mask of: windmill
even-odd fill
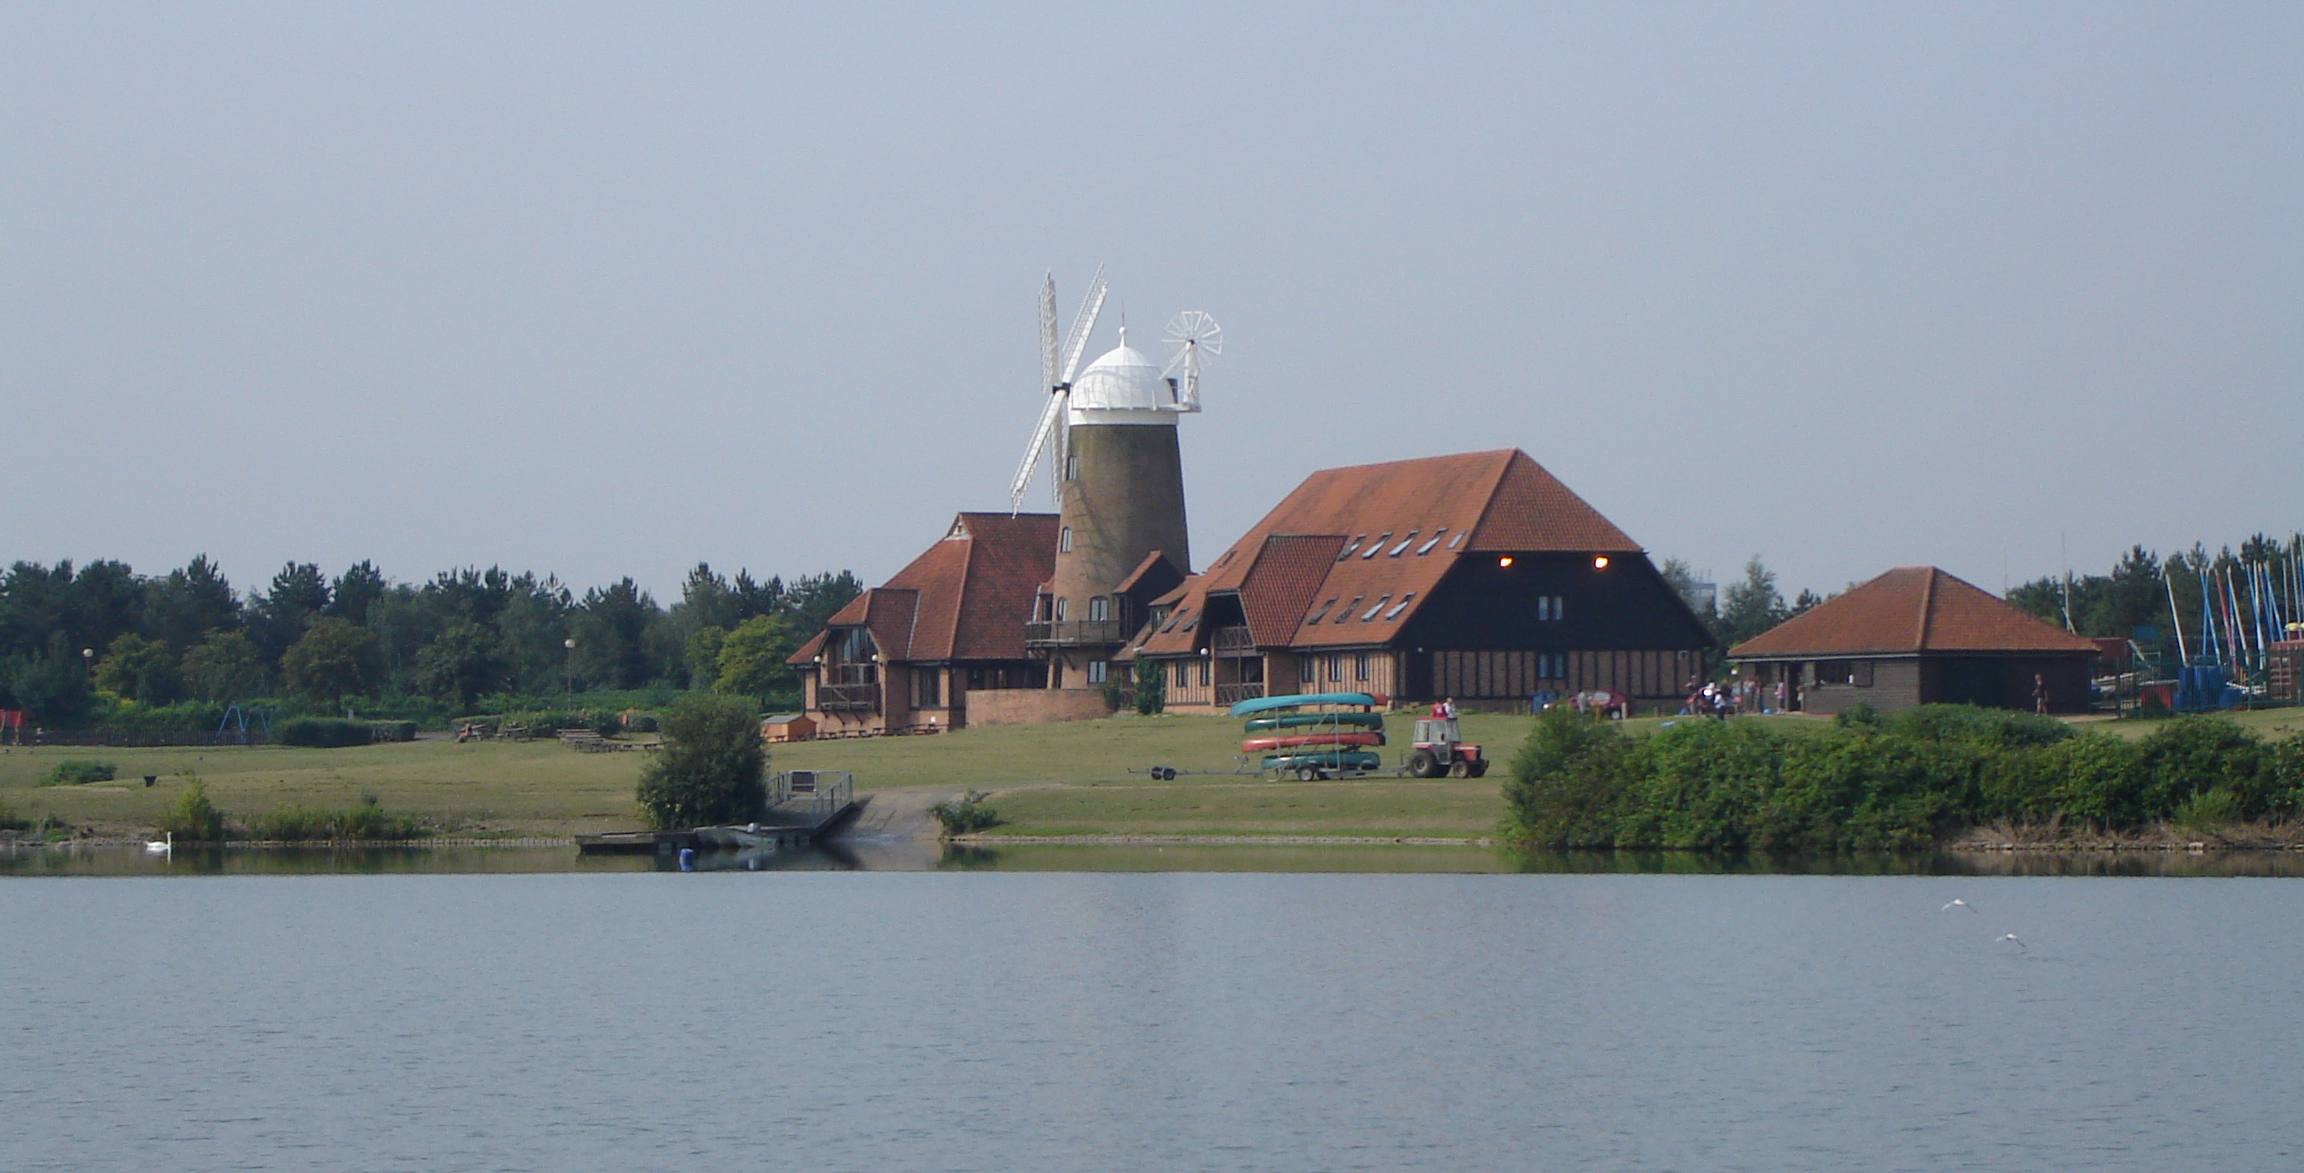
[[[1088,339],[1093,330],[1109,289],[1100,264],[1060,349],[1057,341],[1055,291],[1052,272],[1046,276],[1040,298],[1039,313],[1043,387],[1049,397],[1018,469],[1011,488],[1012,516],[1018,513],[1044,450],[1054,447],[1052,491],[1059,493],[1069,438],[1067,415],[1071,387]]]

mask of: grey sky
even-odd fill
[[[1832,590],[1896,564],[1935,563],[1993,589],[2072,563],[2100,570],[2133,540],[2167,550],[2303,525],[2304,5],[2003,5],[1001,6],[60,4],[0,5],[0,559],[119,558],[153,574],[206,550],[245,588],[294,558],[335,570],[365,556],[400,580],[471,562],[554,572],[582,587],[630,572],[667,602],[694,561],[786,574],[847,567],[876,582],[938,536],[954,510],[998,508],[1039,407],[1034,299],[1049,267],[1067,316],[1099,259],[1114,282],[1099,354],[1123,311],[1142,340],[1183,307],[1214,312],[1228,341],[1182,434],[1195,549],[1205,562],[1315,467],[1518,445],[1652,550],[1731,577],[1758,551],[1793,590]]]

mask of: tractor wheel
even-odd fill
[[[1440,776],[1439,760],[1430,750],[1418,749],[1412,753],[1408,761],[1409,772],[1412,776],[1420,778],[1432,778]]]
[[[1484,759],[1476,759],[1467,763],[1468,776],[1472,778],[1479,778],[1484,776],[1487,771],[1489,763]]]
[[[1451,763],[1447,771],[1448,776],[1452,778],[1465,778],[1468,774],[1468,766],[1464,761],[1460,760]]]
[[[1308,782],[1319,780],[1322,773],[1315,767],[1307,765],[1297,767],[1296,776],[1299,781]]]
[[[1154,780],[1165,781],[1173,780],[1176,775],[1174,769],[1169,767],[1156,767],[1152,772]]]

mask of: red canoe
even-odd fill
[[[1259,753],[1305,747],[1343,747],[1376,746],[1384,744],[1384,736],[1379,732],[1356,730],[1333,731],[1282,736],[1253,737],[1241,741],[1241,748],[1244,753]]]

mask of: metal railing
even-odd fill
[[[1250,630],[1244,626],[1231,626],[1215,629],[1212,639],[1212,649],[1217,655],[1230,654],[1240,655],[1253,653],[1254,646]]]
[[[1124,641],[1126,634],[1119,620],[1084,620],[1080,621],[1042,622],[1027,623],[1026,642],[1028,646],[1064,646],[1117,644]]]
[[[841,710],[868,710],[877,709],[879,704],[879,688],[876,683],[858,684],[839,684],[821,683],[817,690],[817,703],[819,708],[826,711]]]
[[[853,775],[847,771],[788,771],[772,775],[767,782],[769,818],[772,825],[818,827],[847,807],[853,800]]]

